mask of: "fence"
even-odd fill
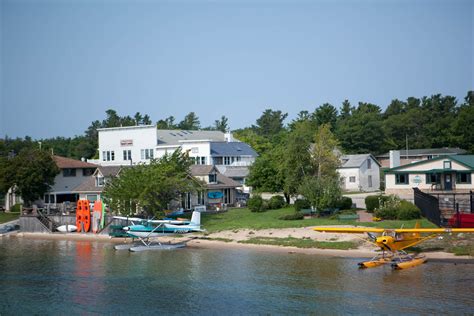
[[[467,193],[440,193],[430,194],[423,192],[417,188],[414,188],[414,200],[415,204],[421,211],[422,215],[435,224],[439,226],[449,226],[460,227],[462,224],[460,214],[474,214],[474,193],[471,191]]]

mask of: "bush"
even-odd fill
[[[391,195],[387,197],[386,196],[385,201],[381,201],[379,207],[375,209],[375,216],[384,219],[389,220],[393,220],[397,219],[398,215],[398,211],[400,207],[401,202],[399,198],[395,195]]]
[[[373,212],[380,207],[380,205],[387,201],[387,200],[389,197],[388,196],[380,195],[376,195],[372,196],[367,196],[365,199],[366,208],[367,212],[371,213]]]
[[[340,198],[336,204],[336,208],[340,209],[341,210],[347,210],[352,208],[353,201],[352,200],[350,197],[344,197],[344,196]]]
[[[366,208],[367,212],[372,212],[379,207],[379,197],[378,195],[376,196],[367,196],[365,199]]]
[[[277,195],[270,198],[270,199],[268,202],[269,209],[279,209],[284,207],[286,203],[284,197],[282,196]]]
[[[397,219],[402,220],[406,220],[417,219],[421,218],[421,212],[419,208],[415,205],[409,201],[401,200],[397,215]]]
[[[278,219],[285,220],[300,220],[304,219],[304,214],[300,212],[295,212],[295,213],[282,216]]]
[[[294,207],[296,212],[298,212],[302,210],[303,209],[310,209],[311,207],[311,205],[309,201],[305,199],[297,199],[294,203]]]
[[[17,213],[21,211],[22,204],[16,203],[18,204],[13,205],[10,210],[10,212],[12,212]]]
[[[260,195],[256,195],[250,198],[249,198],[247,203],[249,208],[251,212],[258,212],[265,211],[261,208],[263,208],[264,201]]]

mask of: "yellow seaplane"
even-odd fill
[[[443,233],[474,233],[474,228],[421,228],[418,222],[414,228],[386,229],[382,228],[360,227],[353,228],[341,227],[315,227],[314,231],[336,233],[367,233],[370,242],[381,248],[382,253],[377,255],[370,260],[358,263],[360,268],[370,268],[379,266],[390,263],[393,269],[404,269],[417,266],[423,264],[426,260],[425,255],[411,255],[403,250],[418,244],[426,240],[434,238]]]

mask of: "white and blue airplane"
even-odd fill
[[[157,237],[175,234],[183,234],[193,232],[199,232],[204,231],[201,227],[201,213],[194,210],[190,221],[186,220],[170,220],[166,219],[162,220],[149,220],[138,218],[116,216],[113,218],[131,222],[131,225],[123,227],[123,229],[130,237],[144,238]]]

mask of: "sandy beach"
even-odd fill
[[[326,233],[312,231],[312,227],[298,228],[254,230],[245,229],[229,231],[223,231],[204,235],[200,234],[193,235],[191,234],[178,237],[166,237],[160,238],[161,242],[177,243],[178,242],[187,242],[187,247],[210,249],[244,249],[291,254],[297,253],[299,254],[333,256],[338,257],[366,258],[371,257],[377,254],[377,247],[363,239],[364,235],[356,234]],[[238,242],[247,240],[254,237],[264,237],[283,238],[290,237],[303,239],[304,238],[309,238],[316,241],[352,241],[357,242],[359,248],[346,250],[307,248],[288,247],[268,245],[244,244]],[[91,241],[110,243],[116,244],[132,242],[131,238],[113,238],[107,235],[97,235],[89,233],[55,233],[53,234],[16,232],[2,238],[9,238],[43,239],[56,240]],[[474,257],[470,256],[455,256],[454,254],[445,252],[426,252],[427,259],[465,261],[474,263]]]

